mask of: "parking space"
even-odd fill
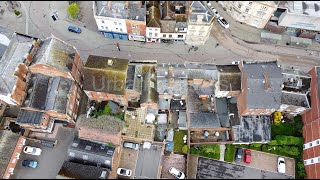
[[[200,157],[198,159],[197,173],[196,176],[197,179],[295,179],[291,176],[287,175],[263,170],[237,164],[220,161],[208,158]],[[264,161],[264,159],[261,159],[261,161]]]
[[[278,157],[281,157],[278,155],[272,154],[259,151],[251,150],[251,160],[250,164],[244,163],[242,160],[241,163],[236,163],[242,165],[259,169],[272,172],[276,172],[277,174],[277,161]],[[286,169],[285,174],[289,176],[295,177],[295,161],[293,158],[283,157],[285,159]]]
[[[163,155],[162,151],[162,147],[159,145],[157,145],[153,144],[150,149],[143,149],[140,147],[135,173],[135,177],[133,178],[142,179],[158,179],[160,176],[159,171],[161,160]]]
[[[118,175],[118,178],[129,179],[133,179],[133,178],[135,175],[136,164],[137,164],[139,150],[135,150],[127,148],[121,147],[122,148],[121,153],[119,165],[119,168],[123,168],[132,170],[132,174],[131,177],[127,177],[121,176]]]
[[[42,149],[42,154],[39,156],[29,155],[22,152],[17,163],[16,167],[12,176],[13,179],[55,179],[63,163],[67,157],[67,149],[69,145],[72,141],[74,137],[74,129],[62,127],[60,126],[56,137],[58,141],[57,145],[53,148],[47,147],[42,144],[29,140],[26,141],[26,145],[37,147]],[[38,163],[38,167],[34,169],[32,168],[23,167],[22,162],[26,159],[36,160]]]
[[[174,167],[178,170],[186,174],[186,159],[184,155],[177,154],[173,154],[169,156],[164,156],[162,159],[162,165],[161,178],[165,178],[174,179],[175,177],[169,173],[169,169],[172,167]]]

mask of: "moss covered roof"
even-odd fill
[[[125,95],[126,82],[128,66],[128,60],[97,56],[90,55],[86,64],[84,68],[84,79],[83,88],[84,90],[109,93],[120,95]],[[110,59],[114,60],[112,66],[108,65],[108,60]]]

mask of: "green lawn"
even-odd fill
[[[235,153],[235,146],[231,144],[227,144],[225,145],[226,147],[224,158],[224,160],[228,162],[232,162],[234,161]]]
[[[214,159],[219,160],[220,158],[220,145],[218,144],[215,144],[211,145],[200,145],[196,147],[191,147],[190,152],[190,154],[197,155]]]
[[[181,153],[182,153],[182,147],[185,145],[183,141],[184,134],[185,136],[187,132],[185,131],[179,130],[181,131],[174,131],[174,152]]]

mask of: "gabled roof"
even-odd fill
[[[157,86],[156,67],[156,65],[143,65],[142,71],[143,75],[142,74],[143,79],[142,90],[141,98],[140,102],[143,103],[149,103],[153,102],[157,103],[159,96],[158,98]]]
[[[244,81],[246,81],[247,87],[247,107],[250,109],[280,109],[282,91],[283,77],[280,69],[277,65],[276,60],[271,62],[254,62],[250,63],[244,62],[242,70],[244,77]]]
[[[214,17],[213,13],[210,11],[209,11],[208,7],[204,5],[202,1],[192,1],[192,2],[190,6],[191,10],[191,14],[188,17],[190,22],[197,22],[198,17],[202,17],[201,22],[208,23],[212,21]]]
[[[68,99],[68,95],[72,92],[70,92],[72,84],[72,80],[62,77],[58,76],[54,77],[47,76],[40,73],[35,73],[37,74],[32,74],[30,78],[29,83],[27,90],[27,94],[25,100],[23,104],[24,107],[29,107],[41,110],[52,110],[56,111],[60,113],[66,113],[69,97]]]
[[[61,175],[65,177],[68,177],[72,179],[99,179],[102,175],[103,179],[107,179],[109,175],[110,171],[109,169],[93,166],[80,164],[67,161],[65,161],[62,166],[59,172],[59,175]]]
[[[156,27],[160,28],[161,26],[160,18],[161,19],[160,9],[155,6],[151,6],[153,7],[148,8],[147,14],[146,27]]]
[[[90,55],[85,65],[84,70],[84,78],[83,89],[88,91],[92,91],[101,92],[120,95],[125,95],[126,82],[128,65],[129,60],[123,59],[114,58]],[[108,64],[108,60],[110,63],[112,60],[112,65]]]
[[[170,2],[172,1],[165,1],[162,5],[162,14],[161,19],[164,20],[175,20],[175,6]]]
[[[27,110],[21,109],[19,112],[16,122],[18,123],[16,124],[24,124],[39,125],[41,124],[42,118],[44,113],[43,112]]]
[[[77,53],[77,51],[74,47],[59,39],[53,36],[51,36],[51,37],[41,42],[40,48],[34,57],[32,65],[33,64],[45,64],[53,67],[56,68],[61,71],[66,72],[71,72],[74,61],[75,53]]]

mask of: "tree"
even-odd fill
[[[79,6],[75,3],[73,3],[69,5],[67,9],[67,11],[73,19],[76,18],[79,11]]]
[[[185,154],[189,153],[188,152],[188,146],[186,145],[185,144],[182,148],[182,152]]]

